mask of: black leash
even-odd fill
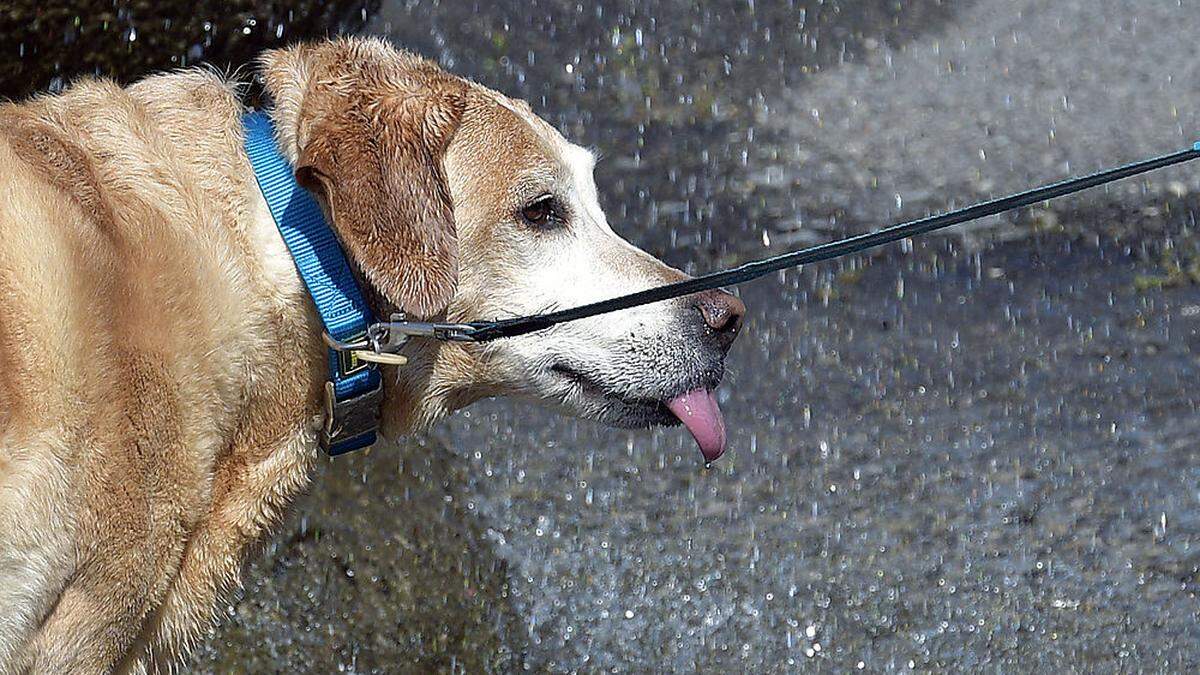
[[[1180,163],[1200,158],[1200,141],[1191,148],[1174,153],[1063,181],[945,213],[891,226],[880,230],[821,244],[687,280],[564,310],[515,318],[455,324],[398,321],[378,325],[387,331],[407,336],[422,336],[455,341],[483,342],[540,331],[555,325],[752,280],[780,270],[852,254],[863,250],[1045,201]]]

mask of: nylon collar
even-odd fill
[[[261,111],[244,114],[245,148],[262,194],[318,313],[328,337],[342,343],[360,342],[365,339],[373,319],[338,240],[312,195],[295,181],[292,167],[279,150],[269,116]],[[377,438],[381,385],[380,373],[375,364],[357,358],[355,352],[331,349],[328,353],[329,377],[325,387],[325,426],[321,435],[321,445],[329,455],[338,455],[371,445]]]

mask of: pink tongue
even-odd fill
[[[697,389],[674,398],[666,404],[673,414],[686,426],[697,442],[706,461],[714,461],[724,453],[726,442],[726,430],[724,420],[712,391],[704,389]]]

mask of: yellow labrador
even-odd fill
[[[214,609],[238,580],[241,566],[307,480],[317,456],[327,364],[320,323],[256,183],[243,146],[239,85],[208,71],[190,70],[154,76],[123,89],[108,81],[83,81],[59,95],[0,106],[0,673],[170,670],[214,621]],[[345,39],[268,52],[259,60],[279,144],[302,184],[317,195],[377,312],[462,320],[499,317],[571,306],[684,278],[612,233],[598,205],[590,152],[569,143],[525,104],[444,72],[438,66],[373,39]],[[710,292],[483,345],[413,342],[408,366],[384,368],[383,432],[392,437],[420,428],[484,396],[519,395],[551,403],[570,413],[629,428],[684,420],[709,458],[721,453],[725,431],[712,395],[745,308],[728,293]]]

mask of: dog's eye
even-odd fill
[[[521,212],[522,217],[530,224],[540,227],[548,227],[562,222],[561,214],[557,207],[557,202],[553,196],[547,195],[538,198],[524,207]]]

